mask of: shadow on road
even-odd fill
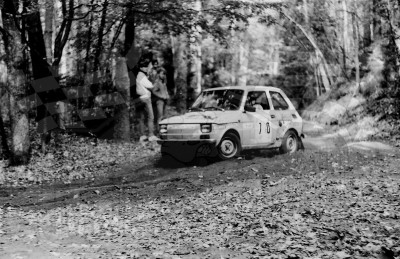
[[[156,168],[171,169],[175,169],[193,167],[205,167],[214,164],[224,162],[217,157],[206,157],[202,156],[200,157],[195,157],[192,161],[188,162],[182,161],[178,156],[174,156],[166,154],[159,159],[155,161],[154,167]],[[268,158],[272,158],[279,154],[278,150],[246,150],[241,153],[239,157],[234,159],[252,160],[258,157]]]

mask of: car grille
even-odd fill
[[[186,139],[199,139],[199,135],[201,134],[200,129],[200,125],[198,124],[186,124],[180,125],[176,124],[178,125],[169,125],[168,128],[167,134],[165,134],[163,139],[171,140],[175,139],[179,140]]]

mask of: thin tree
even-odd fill
[[[97,80],[99,75],[100,57],[102,53],[103,49],[103,39],[105,35],[104,31],[105,31],[107,15],[108,8],[109,4],[108,0],[104,0],[102,7],[101,16],[100,22],[97,35],[97,43],[95,48],[94,59],[93,69],[94,71],[94,83],[97,83]]]
[[[83,71],[84,75],[86,76],[89,71],[88,72],[88,68],[90,65],[91,48],[92,42],[92,34],[94,18],[94,8],[95,10],[94,0],[91,0],[90,2],[90,6],[91,10],[90,11],[90,15],[89,19],[87,36],[86,41],[86,53]]]
[[[202,8],[202,4],[200,0],[193,1],[193,8],[194,12],[193,15],[193,24],[190,30],[189,39],[189,48],[190,52],[189,67],[189,87],[193,95],[188,97],[193,101],[201,92],[202,68],[202,54],[201,47],[202,35],[201,37],[202,30],[200,26],[198,25],[198,21],[200,17]]]
[[[184,113],[187,108],[187,93],[188,83],[187,78],[188,80],[187,73],[188,65],[187,56],[188,58],[187,50],[188,52],[187,43],[187,39],[186,35],[180,35],[175,37],[171,35],[171,42],[173,53],[174,77],[175,86],[176,90],[175,95],[176,108],[179,113]]]
[[[62,21],[59,27],[59,31],[57,33],[54,43],[54,50],[52,67],[53,69],[53,74],[58,81],[59,74],[59,67],[61,60],[63,51],[66,44],[69,38],[70,33],[73,21],[78,19],[74,19],[75,11],[78,7],[74,6],[74,0],[68,0],[68,5],[66,0],[61,0]]]
[[[305,28],[300,24],[293,19],[288,13],[282,10],[281,9],[281,14],[294,24],[303,34],[307,39],[314,49],[316,57],[316,62],[320,64],[319,69],[320,69],[320,73],[324,87],[327,92],[331,90],[331,85],[333,82],[332,72],[326,59],[323,53],[317,44],[316,41],[311,33],[307,32]]]
[[[53,23],[54,17],[54,1],[52,0],[46,0],[45,3],[45,29],[44,34],[46,49],[46,55],[48,63],[51,64],[52,62],[53,53],[52,49],[53,43],[53,31],[54,21]]]

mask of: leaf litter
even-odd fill
[[[139,161],[159,152],[159,144],[150,142],[140,143],[121,143],[98,139],[94,140],[90,138],[65,134],[60,137],[58,143],[50,145],[46,154],[39,153],[39,143],[33,143],[32,157],[29,165],[25,166],[9,167],[6,161],[0,161],[0,186],[9,187],[14,187],[57,183],[68,184],[81,180],[92,181],[100,177],[107,176],[110,171],[115,171],[117,167],[131,160]]]
[[[60,258],[305,258],[400,258],[400,175],[398,170],[399,158],[379,157],[373,160],[352,154],[351,158],[337,154],[330,154],[325,157],[312,156],[305,152],[301,155],[278,157],[286,163],[280,170],[291,172],[280,177],[278,167],[272,171],[268,164],[274,164],[274,157],[265,163],[244,164],[233,169],[218,169],[215,174],[220,178],[232,180],[215,185],[209,185],[211,172],[207,169],[193,168],[192,177],[185,181],[162,183],[133,190],[118,190],[117,198],[108,198],[96,203],[81,203],[48,209],[33,209],[28,211],[8,206],[0,208],[1,226],[0,239],[8,247],[17,242],[24,242],[28,246],[39,246],[55,253]],[[186,195],[162,195],[158,197],[140,198],[130,195],[136,192],[157,192],[173,188],[178,189]],[[191,188],[189,184],[202,186],[202,189]],[[104,195],[100,192],[93,192],[97,195]]]

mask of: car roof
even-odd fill
[[[276,87],[270,86],[226,86],[222,87],[218,87],[205,89],[204,91],[217,90],[224,90],[231,89],[246,90],[250,91],[257,90],[267,90],[278,91],[282,91],[282,89]]]

